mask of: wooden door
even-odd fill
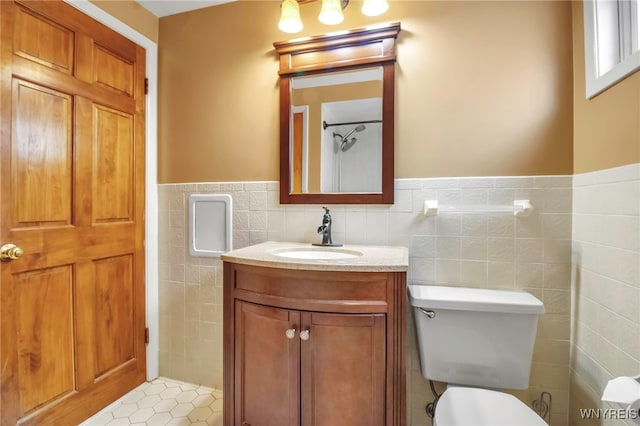
[[[381,426],[386,424],[385,411],[386,346],[385,333],[386,323],[384,314],[344,314],[302,313],[302,330],[309,330],[308,340],[301,342],[301,396],[302,426]]]
[[[300,312],[258,305],[246,302],[236,301],[235,392],[235,426],[298,426],[300,419],[299,381],[300,343],[299,336]],[[287,330],[292,330],[287,337]]]
[[[145,380],[144,210],[144,100],[145,50],[61,1],[0,1],[2,78],[1,82],[0,195],[0,244],[13,243],[25,252],[21,258],[0,263],[0,305],[1,425],[77,424]]]

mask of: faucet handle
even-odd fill
[[[323,235],[322,244],[313,244],[313,245],[334,247],[341,246],[341,244],[334,244],[332,238],[331,234],[332,220],[329,208],[323,206],[322,208],[325,210],[321,226],[318,226],[317,233]]]

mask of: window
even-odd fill
[[[640,68],[640,33],[639,29],[640,13],[639,0],[584,0],[585,48],[586,85],[586,98],[591,98]]]

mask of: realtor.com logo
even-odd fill
[[[631,420],[635,423],[640,425],[640,409],[626,410],[628,409],[615,409],[611,408],[597,409],[592,408],[588,409],[579,409],[581,419],[623,420]]]

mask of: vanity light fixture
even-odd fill
[[[296,0],[283,0],[281,4],[281,15],[280,20],[278,26],[282,31],[289,33],[296,33],[302,30],[303,26],[300,16],[299,5]]]
[[[310,3],[317,0],[282,0],[281,7],[281,16],[278,26],[282,31],[290,33],[297,33],[303,29],[303,24],[300,17],[300,4]],[[335,25],[341,23],[344,19],[343,10],[349,4],[349,0],[322,0],[321,11],[318,18],[321,23],[328,25]],[[387,0],[364,0],[361,11],[365,16],[377,16],[387,12],[389,5]]]
[[[344,16],[342,12],[342,5],[341,0],[322,0],[321,11],[317,19],[322,23],[328,25],[336,25],[340,23],[344,20]]]
[[[389,9],[389,5],[387,0],[364,0],[361,10],[362,13],[367,16],[376,16],[380,15],[384,13]]]

